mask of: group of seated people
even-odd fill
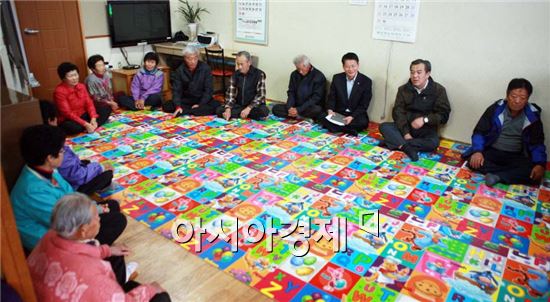
[[[199,48],[188,46],[183,50],[183,63],[171,74],[172,100],[162,100],[161,93],[164,75],[158,68],[159,56],[152,52],[145,54],[142,67],[132,81],[131,96],[113,96],[110,80],[102,57],[96,54],[88,59],[88,66],[92,72],[85,81],[89,92],[96,104],[97,114],[83,84],[78,84],[78,69],[71,63],[61,63],[58,72],[63,81],[56,90],[54,97],[59,113],[60,126],[70,135],[86,130],[90,132],[106,121],[111,109],[116,110],[119,106],[131,110],[140,110],[146,106],[159,107],[175,116],[186,115],[216,115],[227,120],[234,118],[266,119],[270,111],[266,104],[266,73],[253,66],[250,54],[244,50],[236,54],[236,70],[230,79],[230,84],[223,105],[213,99],[213,79],[210,67],[200,60]],[[479,122],[486,121],[485,127],[478,123],[471,140],[477,152],[466,152],[463,157],[469,161],[470,168],[487,173],[487,183],[493,185],[499,182],[510,183],[529,183],[540,181],[544,173],[546,155],[542,130],[541,109],[535,104],[527,103],[532,91],[531,83],[524,79],[514,79],[509,84],[505,99],[497,101],[491,108],[496,107],[494,121],[485,113]],[[273,105],[272,112],[275,116],[286,118],[308,118],[319,123],[330,132],[341,132],[356,136],[368,126],[369,119],[367,111],[372,97],[372,82],[370,78],[359,72],[359,57],[354,53],[346,53],[341,59],[344,72],[333,75],[327,97],[326,92],[326,78],[322,72],[313,66],[307,56],[299,55],[294,60],[295,69],[290,75],[287,103]],[[409,65],[410,80],[398,89],[392,115],[394,122],[383,123],[378,127],[384,139],[380,146],[404,152],[413,162],[419,159],[418,152],[433,152],[439,147],[439,127],[447,123],[450,116],[451,108],[445,88],[431,78],[431,64],[428,60],[416,59]],[[517,162],[516,155],[534,165],[527,174],[510,165]],[[333,123],[327,118],[336,114],[343,115],[343,124]],[[512,104],[517,93],[522,99],[514,110]],[[503,123],[502,117],[511,118],[514,122]],[[521,123],[530,126],[517,129]],[[512,180],[508,175],[516,175]],[[482,160],[488,156],[490,161]]]
[[[87,160],[82,160],[65,144],[66,136],[84,132],[93,132],[108,120],[110,113],[121,106],[133,110],[142,109],[146,106],[161,106],[161,99],[157,91],[158,79],[163,80],[156,67],[158,56],[152,52],[145,56],[145,66],[134,78],[132,85],[132,96],[113,96],[111,81],[102,57],[96,54],[88,59],[88,66],[92,72],[85,80],[86,86],[79,82],[78,66],[67,62],[58,65],[58,74],[62,81],[54,90],[54,102],[40,100],[43,124],[29,127],[23,131],[20,141],[21,154],[25,164],[10,194],[17,226],[25,250],[29,253],[28,262],[34,287],[39,300],[52,301],[80,300],[95,301],[127,300],[132,301],[170,301],[169,295],[156,283],[142,285],[132,280],[138,264],[131,262],[125,265],[124,256],[131,252],[124,245],[113,245],[125,229],[127,222],[116,200],[104,200],[96,196],[97,201],[93,201],[87,196],[110,188],[113,176],[112,167]]]
[[[24,248],[30,255],[27,259],[36,294],[40,301],[112,301],[116,300],[143,301],[171,301],[168,295],[157,283],[141,285],[130,278],[137,268],[137,264],[131,262],[125,265],[124,256],[130,252],[124,245],[112,245],[125,229],[127,222],[126,218],[120,211],[119,203],[115,200],[104,200],[92,201],[87,195],[104,189],[110,185],[114,173],[97,163],[80,159],[65,143],[66,135],[62,128],[55,126],[56,119],[45,115],[45,124],[32,126],[24,130],[20,142],[21,153],[25,163],[20,175],[10,194],[16,223]]]
[[[142,110],[147,106],[160,108],[176,117],[182,115],[216,115],[227,120],[238,118],[265,119],[270,111],[266,104],[266,73],[252,65],[250,54],[243,50],[236,55],[236,72],[232,74],[224,105],[213,99],[213,80],[210,67],[200,60],[199,49],[189,46],[183,50],[183,64],[172,73],[173,100],[162,100],[163,73],[158,69],[159,56],[154,53],[146,53],[142,67],[132,81],[131,96],[113,94],[110,76],[101,55],[90,56],[87,63],[91,71],[83,85],[79,81],[79,72],[76,65],[66,62],[59,65],[58,74],[62,81],[54,91],[54,103],[41,102],[44,124],[30,127],[25,130],[20,141],[21,152],[25,165],[11,193],[11,198],[17,225],[24,247],[31,252],[28,261],[38,295],[46,300],[60,301],[72,297],[102,301],[126,296],[141,301],[169,301],[169,297],[158,284],[141,285],[128,279],[136,265],[125,266],[123,256],[129,252],[125,246],[111,246],[124,230],[127,222],[116,200],[92,201],[86,196],[110,187],[113,176],[112,169],[81,159],[65,144],[66,136],[84,132],[93,132],[108,120],[110,113],[120,107],[130,110]],[[540,182],[544,175],[547,158],[540,107],[528,101],[534,89],[529,81],[518,77],[509,82],[505,98],[490,105],[481,117],[473,132],[472,146],[462,154],[469,168],[486,174],[486,184],[492,186],[498,183],[513,184],[535,184]],[[330,131],[356,135],[367,127],[369,122],[367,111],[372,95],[372,80],[359,71],[359,57],[353,53],[346,53],[342,58],[343,72],[333,76],[328,94],[325,98],[326,79],[322,72],[314,67],[307,56],[301,55],[294,59],[295,70],[290,75],[287,103],[272,106],[273,115],[283,118],[310,118]],[[404,152],[412,161],[418,161],[418,151],[431,152],[439,147],[439,127],[448,121],[451,109],[445,88],[431,77],[430,61],[419,59],[410,63],[410,80],[398,89],[392,115],[394,122],[383,123],[378,127],[383,137],[379,146]],[[57,287],[64,277],[53,280],[47,276],[52,268],[58,273],[73,273],[75,286],[60,292]],[[343,124],[335,124],[326,118],[337,113],[343,116]],[[110,263],[110,270],[102,264],[103,259]]]
[[[62,82],[54,89],[54,101],[57,112],[57,119],[61,128],[69,135],[77,134],[85,131],[89,133],[93,132],[107,121],[112,111],[121,107],[131,110],[142,110],[145,106],[160,107],[162,103],[161,92],[164,80],[163,72],[158,69],[159,56],[153,52],[149,52],[144,57],[144,65],[133,78],[131,85],[131,96],[113,94],[110,74],[107,71],[104,59],[101,55],[93,55],[87,60],[87,65],[91,72],[86,78],[83,84],[79,82],[79,70],[75,64],[68,62],[61,63],[56,70]]]

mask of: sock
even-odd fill
[[[485,181],[487,186],[492,187],[500,181],[500,177],[498,175],[490,173],[487,173],[485,176]]]
[[[411,161],[415,162],[419,160],[418,153],[416,149],[408,144],[406,144],[402,146],[402,150],[411,160]]]
[[[126,266],[126,282],[128,282],[132,276],[136,271],[138,267],[138,263],[136,262],[129,262]]]

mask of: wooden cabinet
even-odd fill
[[[4,78],[5,73],[1,72],[1,105],[0,114],[1,145],[0,188],[1,197],[0,216],[1,260],[0,265],[2,278],[19,294],[23,301],[33,302],[37,301],[33,288],[32,281],[26,261],[12,209],[9,193],[16,181],[24,164],[19,147],[20,136],[25,128],[42,123],[39,103],[37,99],[12,91],[8,91]]]
[[[134,75],[140,70],[138,69],[127,70],[123,69],[115,69],[111,71],[112,73],[112,79],[113,91],[115,94],[119,92],[123,92],[127,95],[131,95],[131,85]],[[159,66],[159,69],[163,71],[164,75],[164,82],[162,90],[162,96],[164,101],[170,100],[172,99],[172,95],[170,83],[170,68],[166,66]]]
[[[42,119],[38,99],[18,93],[15,93],[16,96],[12,105],[9,99],[2,99],[0,126],[1,124],[1,156],[2,168],[4,172],[4,176],[9,190],[13,187],[19,175],[24,163],[19,146],[19,141],[24,129],[30,126],[42,124]]]

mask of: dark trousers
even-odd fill
[[[489,147],[481,153],[484,155],[484,161],[483,166],[476,170],[484,174],[491,173],[500,177],[501,182],[507,184],[534,184],[530,177],[531,172],[534,166],[530,159],[523,154],[503,151]]]
[[[248,118],[256,120],[262,120],[266,118],[269,114],[269,108],[264,104],[259,105],[259,106],[252,108],[248,116]],[[240,114],[242,110],[243,110],[247,107],[245,106],[239,105],[235,103],[231,109],[231,118],[240,118]],[[223,114],[225,110],[225,106],[221,106],[217,108],[216,113],[218,117],[223,118]]]
[[[307,118],[317,119],[321,113],[322,112],[322,108],[320,106],[316,105],[312,105],[310,106],[298,111],[299,116]],[[280,117],[285,118],[289,118],[288,113],[288,109],[286,105],[284,104],[278,104],[273,106],[272,111],[274,115]]]
[[[380,124],[379,129],[380,133],[384,136],[384,141],[389,149],[398,149],[401,145],[407,144],[415,148],[416,150],[424,152],[431,152],[436,150],[439,145],[439,136],[437,131],[415,131],[413,128],[410,133],[413,138],[414,139],[406,140],[405,139],[397,127],[395,123],[390,122]]]
[[[126,266],[125,261],[123,256],[114,256],[104,259],[110,262],[110,263],[116,278],[118,282],[126,293],[129,292],[140,285],[140,283],[131,280],[126,283]],[[166,292],[154,295],[151,300],[151,302],[170,302],[171,300],[168,294]]]
[[[327,114],[323,113],[319,119],[319,123],[326,129],[330,132],[342,132],[346,133],[355,132],[359,132],[363,130],[368,127],[369,120],[367,115],[361,115],[353,119],[351,123],[345,126],[341,126],[334,124],[326,119]]]
[[[113,256],[103,259],[110,262],[108,263],[110,263],[118,283],[123,287],[126,282],[126,266],[124,256]]]
[[[199,105],[200,107],[192,108],[193,105],[181,104],[182,111],[181,115],[205,116],[210,115],[216,115],[216,110],[221,104],[214,100],[210,100],[208,103]],[[176,110],[176,106],[173,101],[168,101],[162,105],[163,111],[165,112],[172,113]]]
[[[163,293],[159,293],[152,297],[149,301],[152,302],[169,302],[172,300],[167,292],[161,292]],[[131,280],[122,286],[125,292],[128,292],[137,287],[141,284],[137,282]]]
[[[135,105],[135,101],[133,97],[131,96],[124,95],[119,97],[116,100],[119,105],[130,110],[137,111],[138,109]],[[162,103],[162,97],[160,93],[156,94],[153,94],[149,96],[145,99],[145,106],[150,106],[154,108],[159,107],[161,107]]]
[[[101,190],[105,188],[111,184],[113,176],[113,171],[111,170],[107,170],[98,175],[87,183],[84,184],[80,186],[77,190],[77,191],[87,195],[90,195],[97,191]]]
[[[98,235],[95,238],[102,244],[112,245],[117,238],[121,235],[125,228],[127,224],[127,220],[125,216],[120,211],[120,207],[117,201],[113,200],[109,200],[102,202],[97,202],[100,204],[107,204],[109,208],[109,212],[100,214],[100,227]]]
[[[67,135],[72,135],[80,133],[86,131],[85,127],[71,120],[66,120],[59,125],[64,130]],[[96,106],[96,111],[99,117],[96,119],[98,126],[102,125],[108,120],[110,113],[111,115],[112,110],[110,106]],[[90,123],[91,119],[88,113],[85,113],[79,117]]]

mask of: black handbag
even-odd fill
[[[173,38],[174,43],[175,42],[182,41],[188,41],[189,39],[189,37],[185,35],[182,31],[177,31],[179,32],[176,32]]]

